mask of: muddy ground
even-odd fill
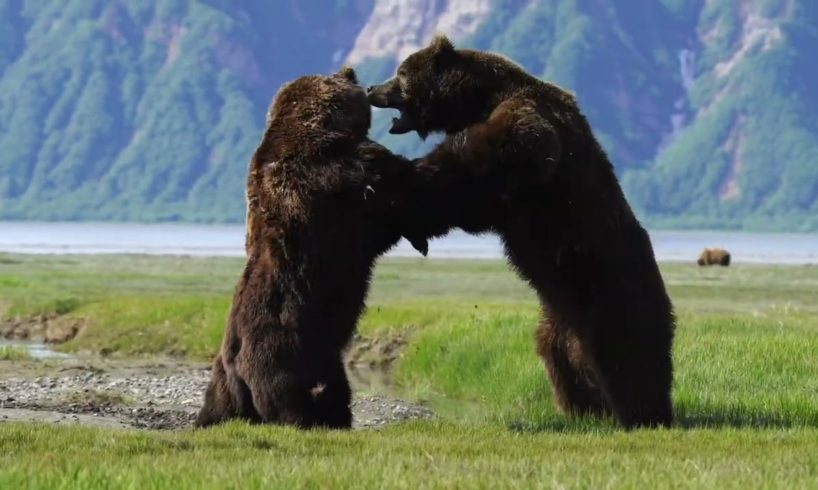
[[[210,373],[209,364],[174,360],[140,360],[114,359],[87,355],[74,357],[19,361],[0,361],[0,423],[12,421],[35,421],[52,423],[90,425],[99,427],[174,430],[190,427],[200,407]],[[426,407],[390,396],[391,384],[391,367],[405,342],[396,338],[379,341],[358,338],[349,350],[347,366],[351,383],[355,392],[352,408],[355,428],[375,428],[399,421],[430,418],[435,415]]]

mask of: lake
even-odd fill
[[[242,256],[244,252],[244,225],[77,223],[0,222],[0,252],[40,254],[154,254],[204,256]],[[735,262],[806,264],[818,264],[818,234],[778,234],[723,231],[650,231],[656,257],[661,261],[694,261],[704,247],[723,247],[730,251]],[[502,258],[502,247],[497,237],[492,235],[472,236],[459,231],[430,242],[429,258]],[[401,257],[419,256],[405,240],[389,252],[388,256]]]

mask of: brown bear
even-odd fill
[[[486,162],[504,157],[502,151],[514,151],[516,141],[526,141],[526,134],[516,126],[495,118],[491,126],[476,124],[462,135],[478,153],[440,148],[436,154],[447,162],[447,170],[428,177],[414,164],[368,139],[371,109],[363,88],[358,86],[354,71],[348,68],[331,77],[313,76],[299,78],[279,91],[270,110],[263,139],[251,161],[247,185],[246,266],[237,286],[221,350],[214,362],[211,380],[195,425],[201,427],[233,418],[310,427],[345,428],[351,426],[350,390],[342,362],[342,350],[349,341],[362,312],[374,262],[404,235],[425,256],[428,247],[424,236],[434,234],[421,222],[409,223],[426,215],[427,207],[415,208],[411,194],[429,186],[428,193],[446,183],[448,174],[456,175],[461,188],[477,188],[498,176]]]
[[[525,137],[489,165],[501,169],[501,176],[470,187],[472,179],[462,186],[456,172],[442,156],[419,163],[419,174],[433,181],[437,175],[447,185],[429,186],[413,194],[415,204],[427,206],[422,223],[429,237],[445,234],[454,226],[470,232],[494,231],[500,235],[513,268],[537,290],[545,317],[536,333],[537,350],[545,362],[558,406],[569,414],[612,414],[623,427],[671,425],[673,418],[671,398],[672,372],[671,350],[675,327],[674,313],[647,234],[628,205],[611,164],[572,95],[552,83],[540,81],[509,60],[496,54],[454,48],[448,39],[439,35],[432,43],[401,62],[394,79],[368,89],[370,101],[375,107],[399,109],[390,131],[396,135],[414,130],[423,137],[433,132],[445,132],[448,136],[434,153],[456,155],[461,153],[455,168],[462,168],[469,155],[481,155],[462,134],[475,124],[489,125],[483,130],[489,133],[494,120],[517,128]]]
[[[714,249],[705,248],[698,259],[697,262],[699,266],[708,266],[713,265],[730,266],[731,256],[729,252],[720,248],[712,248]]]
[[[345,428],[351,426],[350,389],[342,361],[342,351],[352,335],[362,310],[375,260],[400,240],[405,183],[412,180],[413,165],[366,138],[370,123],[371,107],[352,70],[347,68],[332,76],[304,76],[281,88],[270,109],[262,142],[253,155],[247,183],[246,267],[237,285],[221,351],[214,362],[211,380],[195,425],[200,428],[232,418],[309,427]],[[425,253],[425,240],[412,241],[416,248]]]

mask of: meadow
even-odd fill
[[[162,432],[0,423],[0,488],[258,488],[506,488],[818,488],[818,267],[733,264],[730,268],[699,268],[694,264],[660,264],[677,312],[674,394],[677,425],[669,430],[620,431],[609,421],[567,419],[555,411],[541,363],[533,351],[533,332],[540,315],[532,292],[500,261],[394,259],[380,261],[359,332],[369,338],[403,337],[408,342],[394,370],[395,394],[430,405],[440,415],[436,420],[392,425],[382,429],[345,432],[309,431],[231,424],[202,431]],[[50,314],[83,319],[83,333],[57,349],[86,356],[168,358],[208,361],[219,345],[235,281],[242,267],[241,260],[138,256],[42,256],[0,255],[0,316],[8,319]]]

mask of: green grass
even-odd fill
[[[65,257],[0,255],[0,313],[8,317],[55,313],[89,319],[88,325],[80,337],[58,347],[67,351],[88,350],[129,356],[147,354],[170,354],[204,358],[215,352],[220,341],[234,285],[242,266],[241,260],[222,259],[212,260],[166,257],[130,256],[71,256]]]
[[[608,421],[568,420],[555,411],[541,362],[534,353],[533,332],[540,315],[532,292],[499,261],[388,260],[379,264],[360,331],[369,337],[403,332],[411,339],[395,371],[400,395],[430,403],[442,417],[439,421],[395,426],[381,432],[337,433],[301,433],[286,429],[235,424],[206,431],[185,431],[177,434],[120,432],[60,427],[0,424],[0,488],[16,488],[22,482],[42,487],[189,487],[216,486],[333,487],[568,487],[811,488],[818,482],[818,267],[742,265],[703,269],[691,264],[662,264],[662,270],[679,318],[675,346],[674,402],[678,423],[674,430],[621,432]],[[205,359],[217,349],[241,260],[126,257],[50,257],[0,256],[0,295],[7,316],[57,312],[89,319],[83,334],[60,348],[109,352],[113,355],[181,355]]]
[[[204,431],[186,431],[174,434],[49,427],[42,425],[0,425],[0,488],[313,488],[736,488],[814,488],[818,470],[814,453],[818,433],[815,429],[795,430],[752,430],[748,429],[647,431],[628,433],[610,431],[519,433],[499,427],[476,427],[444,423],[410,423],[376,432],[339,433],[317,431],[301,432],[286,428],[254,427],[234,423]]]
[[[26,349],[22,347],[5,345],[0,345],[0,361],[9,361],[30,360],[31,356]]]
[[[28,316],[44,313],[57,313],[89,319],[89,325],[79,338],[60,347],[68,351],[87,350],[126,355],[175,354],[204,359],[212,356],[220,342],[234,286],[242,267],[241,259],[214,259],[136,256],[25,256],[0,254],[0,317]],[[405,259],[383,261],[377,269],[368,304],[369,309],[360,326],[362,332],[371,334],[382,330],[422,327],[449,326],[455,321],[468,321],[475,311],[537,315],[536,302],[530,288],[514,276],[503,262],[495,261],[459,261]],[[702,269],[686,264],[665,264],[662,269],[678,311],[699,314],[732,315],[818,315],[818,302],[814,301],[818,285],[818,267],[808,267],[739,265],[728,269]]]
[[[680,424],[691,427],[715,426],[756,427],[818,426],[818,363],[814,360],[818,349],[818,328],[814,322],[786,316],[781,322],[767,318],[743,318],[685,314],[681,316],[674,352],[676,374],[674,390],[675,405]],[[567,421],[553,410],[549,389],[541,363],[534,353],[530,328],[537,316],[527,313],[502,314],[476,314],[469,319],[418,332],[399,367],[398,380],[417,398],[428,399],[452,417],[527,427],[533,430],[563,428]]]

